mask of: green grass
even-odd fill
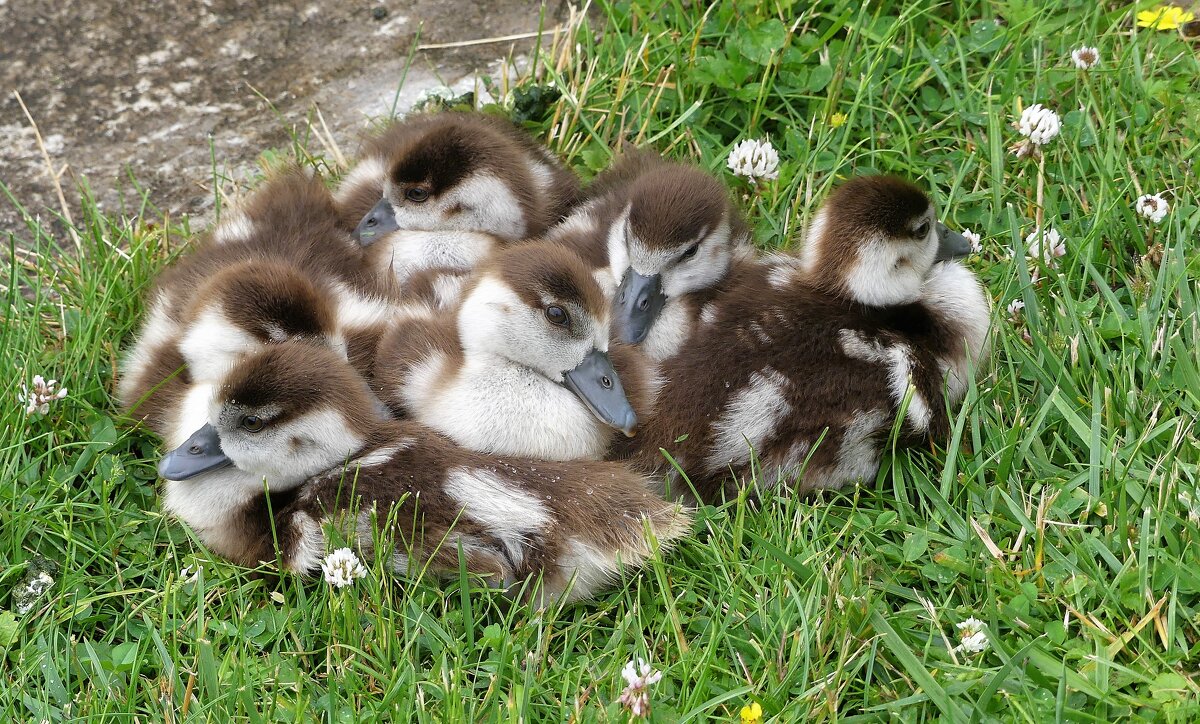
[[[779,180],[745,202],[763,247],[786,246],[829,188],[848,174],[887,170],[917,178],[934,192],[949,223],[984,233],[984,252],[970,260],[996,302],[993,361],[958,417],[947,449],[897,452],[873,484],[802,500],[772,497],[760,511],[738,501],[701,510],[693,539],[593,603],[540,614],[510,605],[476,581],[393,581],[379,571],[345,592],[289,577],[275,583],[216,560],[156,506],[153,437],[122,422],[110,398],[118,351],[136,327],[140,292],[187,237],[180,220],[157,218],[150,204],[105,216],[86,200],[76,222],[82,253],[55,254],[55,244],[74,247],[61,222],[32,221],[12,235],[37,256],[12,251],[0,339],[0,565],[0,719],[201,720],[617,720],[622,665],[635,656],[665,671],[653,694],[655,721],[730,719],[747,702],[760,701],[769,720],[1009,721],[1196,720],[1200,715],[1200,493],[1195,420],[1200,409],[1200,334],[1195,170],[1200,124],[1196,48],[1173,33],[1132,29],[1132,6],[1107,2],[883,3],[685,3],[599,4],[599,19],[559,47],[544,46],[536,76],[565,94],[545,119],[533,122],[585,174],[601,168],[618,138],[649,142],[722,173],[728,147],[742,137],[769,134],[784,162]],[[1008,155],[1017,108],[1036,101],[1060,111],[1065,127],[1046,153],[1044,215],[1068,239],[1068,253],[1033,286],[1025,256],[1004,257],[1033,227],[1038,167]],[[62,379],[71,393],[44,418],[26,417],[14,397],[37,372]],[[16,616],[10,592],[47,565],[56,581],[30,612]],[[986,621],[990,645],[982,654],[951,653],[958,623],[970,615]],[[1169,194],[1172,214],[1153,228],[1131,210],[1139,188]],[[1070,66],[1069,50],[1084,43],[1099,46],[1104,63],[1086,75]],[[1003,309],[1016,298],[1027,304],[1020,324],[1009,322]],[[326,162],[298,135],[299,155],[322,168]],[[204,565],[197,582],[180,581],[182,567]]]

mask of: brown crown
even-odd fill
[[[630,189],[631,208],[630,225],[634,234],[648,247],[662,249],[678,248],[690,243],[704,230],[711,231],[721,222],[729,204],[726,190],[715,178],[695,167],[671,164],[648,171],[640,176]]]
[[[492,256],[485,266],[486,272],[494,273],[527,304],[532,307],[541,307],[543,298],[579,305],[591,315],[600,317],[606,314],[609,303],[602,290],[578,255],[558,244],[547,242],[530,242],[506,249]]]

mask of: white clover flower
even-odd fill
[[[779,158],[778,153],[767,139],[758,140],[748,139],[735,144],[729,155],[727,162],[728,168],[736,175],[746,178],[752,182],[756,183],[760,180],[775,180],[778,176]]]
[[[32,610],[37,601],[54,584],[54,579],[47,573],[42,571],[24,587],[14,594],[15,608],[17,614],[23,615]]]
[[[649,687],[659,681],[662,677],[661,671],[653,670],[649,664],[641,659],[637,659],[636,666],[633,660],[629,661],[622,670],[622,675],[627,684],[618,701],[629,710],[634,717],[647,717],[650,711]]]
[[[1010,321],[1015,322],[1019,321],[1024,309],[1026,305],[1023,301],[1018,299],[1019,300],[1013,300],[1007,307],[1007,311]]]
[[[181,569],[179,573],[179,579],[181,584],[185,585],[195,583],[198,579],[202,566],[197,564],[194,568],[191,566],[186,566]]]
[[[1089,70],[1100,63],[1100,56],[1097,48],[1088,46],[1083,46],[1072,51],[1071,56],[1073,62],[1076,67],[1081,70]]]
[[[964,621],[957,624],[961,643],[953,649],[969,653],[977,653],[986,649],[988,645],[988,640],[984,631],[985,623],[975,617],[970,617]]]
[[[1066,252],[1066,244],[1058,232],[1052,228],[1044,230],[1037,228],[1024,239],[1028,249],[1027,254],[1030,258],[1039,258],[1049,265],[1053,266],[1055,258],[1064,256]]]
[[[968,229],[962,232],[962,234],[970,243],[972,253],[979,253],[982,251],[981,240],[981,236],[972,230]]]
[[[1047,144],[1059,134],[1061,123],[1057,113],[1038,104],[1034,104],[1023,111],[1017,125],[1019,132],[1035,145],[1039,146]]]
[[[339,589],[351,585],[358,579],[363,578],[366,574],[366,570],[353,551],[349,548],[340,548],[327,556],[322,564],[322,570],[326,581]]]
[[[32,382],[32,390],[23,384],[21,393],[18,393],[18,400],[25,405],[25,414],[30,415],[37,414],[44,415],[48,414],[51,403],[66,397],[67,393],[67,388],[55,390],[58,381],[54,379],[47,381],[40,375],[35,375]]]
[[[1146,194],[1139,197],[1135,203],[1135,209],[1139,214],[1155,224],[1160,223],[1165,217],[1169,211],[1169,204],[1161,194]]]

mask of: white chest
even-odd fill
[[[662,361],[676,354],[691,335],[694,324],[687,305],[677,299],[669,299],[666,303],[640,346],[641,350],[653,361]]]
[[[390,248],[381,261],[391,269],[397,280],[403,283],[418,271],[433,268],[445,268],[459,270],[470,270],[494,248],[495,240],[487,234],[456,231],[425,231],[403,230],[391,234],[386,241]]]
[[[552,460],[599,459],[607,450],[612,431],[592,415],[575,395],[565,388],[526,368],[509,363],[474,361],[465,364],[450,381],[424,396],[418,404],[418,419],[469,449],[490,453]]]

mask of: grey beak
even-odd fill
[[[622,431],[628,437],[632,437],[636,432],[638,422],[636,414],[625,395],[621,382],[607,354],[598,350],[592,350],[578,366],[564,374],[564,385],[582,400],[596,418],[608,425]]]
[[[644,276],[636,272],[630,267],[626,271],[615,297],[615,320],[618,337],[623,343],[635,345],[643,341],[659,315],[666,301],[666,297],[662,291],[660,275]]]
[[[364,216],[357,226],[353,234],[355,240],[362,246],[368,246],[382,236],[399,228],[396,220],[393,205],[384,197]]]
[[[972,251],[972,246],[969,240],[963,235],[948,228],[945,224],[937,222],[938,246],[935,261],[945,261],[968,256]]]
[[[216,429],[210,424],[206,424],[194,433],[180,446],[163,457],[158,466],[160,476],[169,480],[179,481],[186,480],[208,471],[232,465],[232,461],[225,455],[220,446],[220,442]]]

